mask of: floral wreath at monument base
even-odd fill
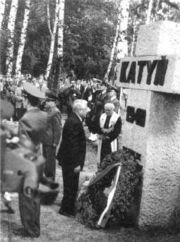
[[[138,214],[141,195],[142,179],[142,166],[139,164],[139,160],[136,159],[135,155],[128,151],[120,150],[118,151],[106,156],[102,162],[96,173],[89,182],[87,186],[83,187],[79,195],[77,202],[77,211],[76,218],[82,223],[92,228],[104,228],[110,226],[118,225],[129,226],[135,226],[137,223]],[[118,174],[118,167],[120,172]],[[117,181],[115,185],[115,180]]]

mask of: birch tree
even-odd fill
[[[57,55],[59,62],[58,60],[59,68],[59,72],[63,71],[62,70],[63,56],[63,38],[64,22],[64,14],[65,0],[60,0],[60,6],[58,18],[58,39],[57,43],[58,42],[57,51]]]
[[[118,19],[114,41],[113,46],[111,53],[110,61],[108,66],[107,71],[105,75],[105,81],[109,80],[108,79],[109,74],[112,67],[115,51],[116,49],[117,54],[116,59],[117,57],[117,61],[118,61],[122,58],[128,54],[128,44],[126,39],[127,35],[128,21],[129,15],[129,11],[130,0],[121,0],[119,4],[119,10]]]
[[[137,39],[137,35],[138,23],[136,16],[135,16],[133,20],[133,33],[131,47],[131,51],[130,55],[133,56],[134,56],[135,48]]]
[[[0,0],[0,30],[2,27],[2,23],[4,18],[5,10],[5,6],[6,0]]]
[[[64,12],[65,0],[60,0],[60,5],[58,17],[58,22],[57,39],[57,56],[54,65],[54,73],[53,71],[54,77],[54,81],[53,85],[55,89],[56,88],[58,84],[58,81],[61,74],[62,76],[63,68],[63,43],[64,33],[63,35],[64,27]]]
[[[7,71],[7,75],[12,75],[13,65],[14,56],[13,58],[14,46],[14,38],[15,24],[17,11],[18,5],[18,0],[12,0],[10,12],[9,16],[8,27],[9,34],[8,41],[7,53],[6,63]]]
[[[21,75],[22,59],[23,54],[26,40],[27,30],[28,23],[29,19],[30,12],[31,0],[25,0],[25,5],[24,16],[23,25],[21,33],[19,46],[17,55],[16,66],[15,73],[17,76]]]
[[[120,61],[120,59],[128,55],[128,51],[127,34],[128,23],[129,13],[128,9],[129,11],[130,0],[121,0],[120,7],[120,14],[121,18],[120,25],[120,29],[118,38],[117,49],[117,60]]]
[[[56,0],[55,10],[55,14],[53,30],[51,30],[50,21],[50,15],[48,11],[49,11],[49,6],[47,6],[47,16],[49,16],[48,23],[48,25],[50,29],[51,42],[50,45],[49,55],[46,71],[45,77],[47,81],[48,77],[49,78],[52,66],[52,64],[54,53],[55,42],[57,29],[58,22],[58,18],[60,5],[59,0]],[[49,2],[46,3],[49,5]]]
[[[114,58],[116,48],[117,44],[118,37],[120,29],[120,25],[121,17],[120,11],[119,11],[117,24],[116,26],[116,30],[114,39],[113,46],[111,52],[110,60],[106,73],[104,78],[106,82],[107,81],[108,81],[109,74],[111,70]]]
[[[154,0],[149,0],[148,8],[147,13],[146,24],[149,24],[151,21],[151,15],[153,7],[153,4]]]

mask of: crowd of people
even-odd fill
[[[8,117],[12,122],[18,122],[19,129],[16,135],[20,138],[24,136],[28,138],[33,144],[33,151],[37,154],[41,153],[45,160],[42,173],[38,173],[38,179],[37,190],[40,183],[47,185],[56,183],[56,158],[62,168],[63,182],[63,197],[59,213],[66,216],[74,216],[76,211],[75,204],[77,196],[79,184],[79,175],[83,168],[85,160],[86,150],[86,138],[84,126],[88,127],[91,133],[90,140],[98,139],[98,149],[97,162],[101,163],[105,156],[118,149],[118,137],[121,131],[122,122],[120,115],[120,103],[117,97],[119,91],[112,87],[95,79],[88,81],[81,80],[73,81],[68,79],[59,81],[57,91],[48,90],[47,84],[41,76],[36,80],[30,76],[26,76],[19,80],[0,80],[0,89],[1,99],[11,103],[15,110],[13,115]],[[19,192],[19,203],[21,219],[23,225],[28,235],[32,237],[38,237],[40,234],[40,198],[37,192],[31,196],[27,196],[21,189]],[[63,126],[62,124],[62,112],[67,112],[67,117]],[[3,127],[3,119],[0,126]],[[97,138],[92,138],[92,135]]]

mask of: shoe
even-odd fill
[[[59,214],[65,216],[70,217],[74,217],[74,214],[68,213],[60,209],[59,212]]]

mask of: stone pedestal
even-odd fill
[[[180,55],[180,25],[177,23],[172,22],[168,21],[162,21],[160,22],[155,22],[148,25],[145,25],[141,26],[138,35],[136,48],[135,53],[136,56],[147,55],[145,56],[152,55]]]

